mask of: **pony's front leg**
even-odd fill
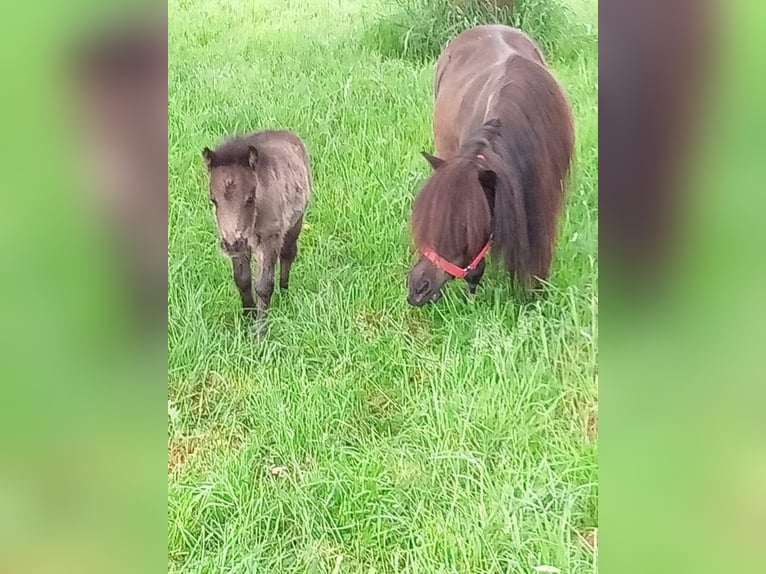
[[[482,258],[482,260],[477,267],[477,269],[468,275],[467,275],[465,279],[467,284],[469,294],[474,295],[481,280],[483,276],[485,269],[485,262]]]
[[[264,333],[266,327],[268,311],[271,299],[274,289],[275,267],[279,256],[279,237],[273,237],[275,238],[263,239],[260,243],[256,251],[257,269],[257,275],[255,283],[256,300],[256,326],[259,335]]]

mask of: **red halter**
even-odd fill
[[[465,278],[468,274],[476,269],[490,248],[492,243],[492,236],[467,267],[462,268],[441,257],[431,248],[427,248],[422,251],[422,255],[425,257],[438,268],[452,276],[459,279]]]

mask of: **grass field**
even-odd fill
[[[170,572],[341,573],[525,573],[546,565],[567,573],[595,571],[593,531],[597,526],[597,43],[548,55],[573,105],[577,127],[576,164],[547,298],[522,305],[496,268],[490,268],[475,300],[467,299],[462,283],[450,284],[439,304],[415,310],[406,304],[406,274],[413,257],[407,227],[414,191],[430,170],[418,152],[432,149],[431,122],[433,61],[413,53],[383,49],[392,30],[379,25],[399,9],[381,2],[344,0],[171,0],[169,6],[169,68],[168,509],[168,568]],[[291,128],[305,140],[311,154],[315,186],[288,295],[274,292],[269,339],[255,343],[241,316],[228,260],[219,253],[200,150],[230,133],[269,127]],[[573,19],[595,28],[595,0],[572,0]]]

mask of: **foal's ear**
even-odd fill
[[[215,157],[214,152],[207,147],[205,147],[202,152],[202,155],[208,170],[211,169],[214,164]]]
[[[497,182],[497,175],[495,171],[482,169],[483,170],[479,170],[478,178],[486,197],[489,206],[490,214],[494,216],[495,200],[495,194]]]
[[[248,145],[248,163],[251,169],[255,170],[257,166],[259,157],[259,153],[256,147],[252,145]]]
[[[438,168],[446,161],[442,159],[435,156],[431,155],[424,151],[420,152],[426,160],[427,160],[434,170]]]

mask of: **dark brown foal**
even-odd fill
[[[214,150],[204,149],[203,154],[208,170],[210,182],[210,198],[215,208],[216,221],[221,240],[221,248],[232,260],[234,280],[239,290],[242,306],[246,314],[255,318],[260,331],[266,326],[267,314],[274,288],[276,264],[280,262],[280,288],[287,290],[292,264],[297,255],[297,243],[302,227],[303,218],[312,189],[312,182],[307,151],[299,138],[288,131],[267,131],[230,139]],[[254,298],[251,265],[253,255],[256,263],[255,294]]]

